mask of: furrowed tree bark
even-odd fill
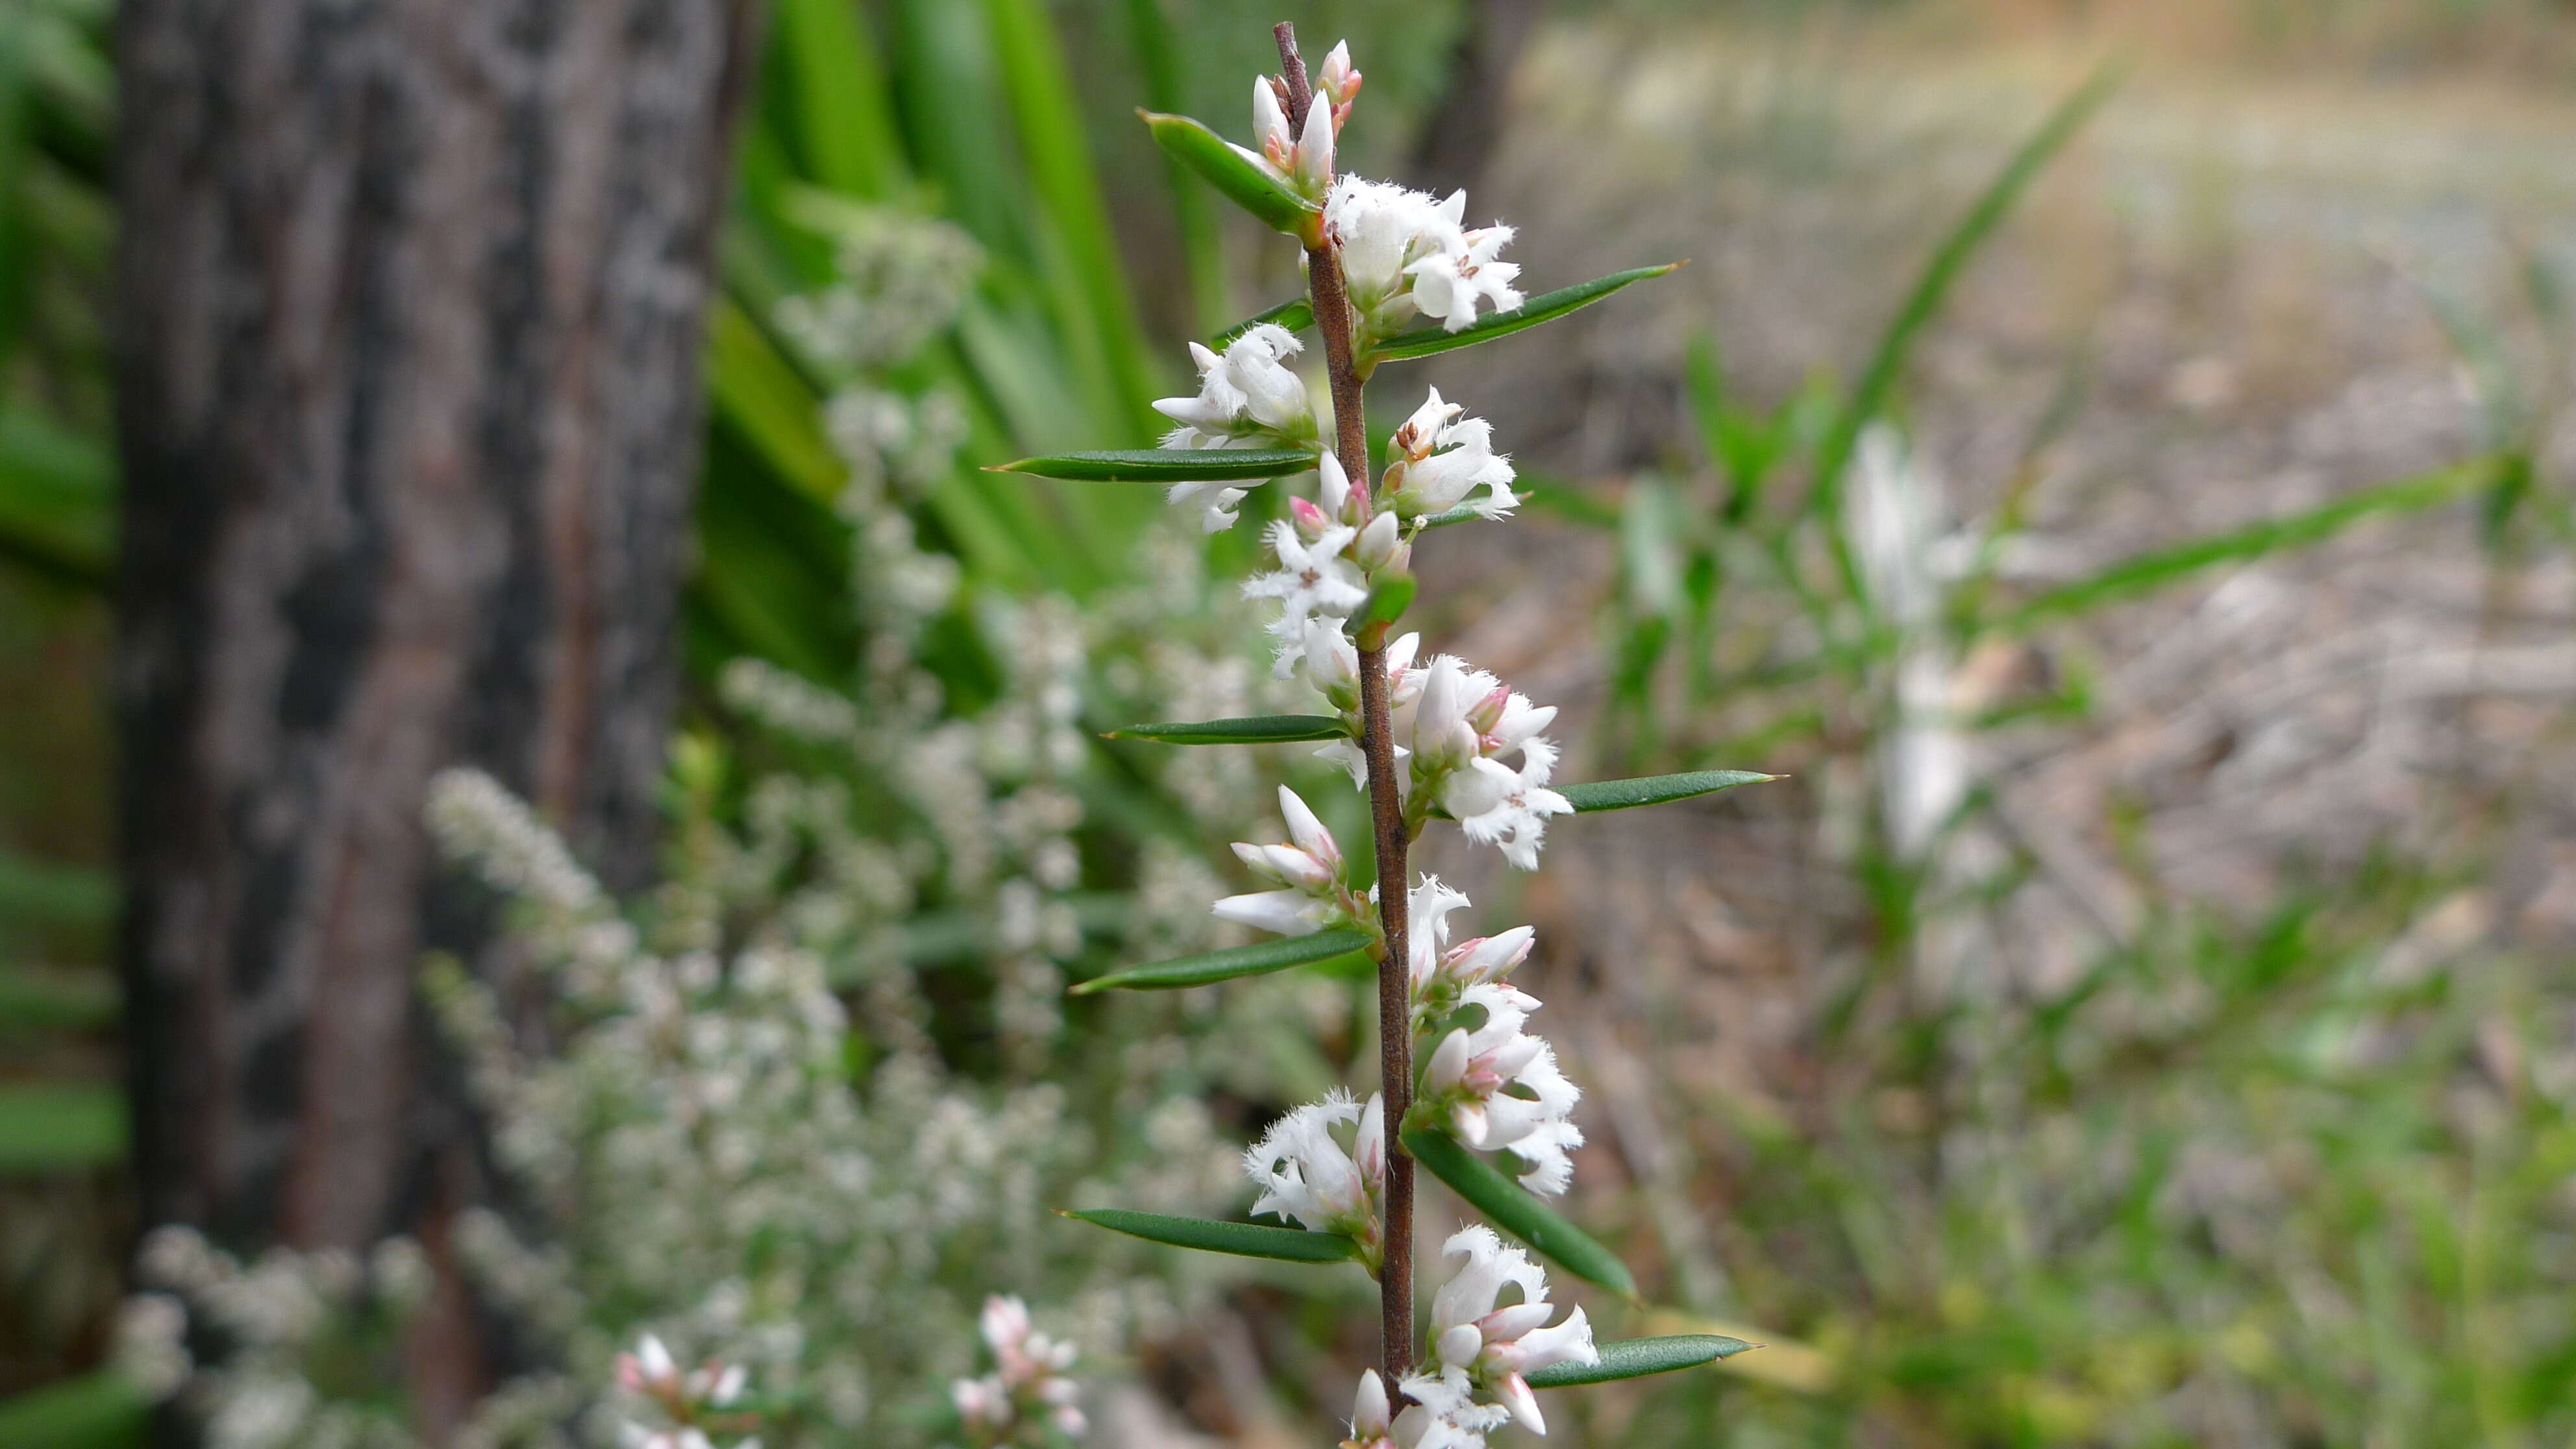
[[[755,30],[749,0],[128,0],[119,13],[121,260],[116,344],[125,502],[118,666],[127,979],[137,1168],[148,1221],[196,1223],[229,1245],[355,1246],[408,1230],[442,1253],[445,1219],[479,1191],[470,1139],[413,992],[419,957],[444,948],[491,967],[489,912],[442,888],[421,819],[425,782],[442,766],[473,762],[534,799],[613,884],[639,883],[653,861],[654,794],[675,683],[677,591],[701,430],[700,335],[733,110]],[[442,1439],[486,1375],[462,1293],[447,1291],[408,1358],[423,1432]]]

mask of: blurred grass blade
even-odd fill
[[[107,450],[94,440],[69,432],[30,410],[0,405],[0,556],[67,583],[102,588],[113,574],[116,539],[114,463]]]
[[[1624,271],[1527,299],[1518,309],[1491,314],[1454,333],[1435,327],[1416,329],[1369,347],[1361,364],[1416,359],[1496,339],[1556,319],[1598,301],[1635,282],[1668,274],[1685,264],[1676,262]]]
[[[1918,334],[1937,312],[1967,262],[1992,235],[2040,169],[2064,147],[2117,88],[2124,76],[2121,66],[2105,62],[2062,101],[2029,136],[1939,246],[1879,340],[1855,388],[1835,416],[1819,447],[1814,475],[1817,515],[1826,520],[1837,566],[1847,590],[1855,599],[1866,599],[1856,562],[1836,523],[1843,479],[1863,428],[1879,414],[1906,363]]]
[[[1275,306],[1226,328],[1211,338],[1208,345],[1219,351],[1257,325],[1270,324],[1279,326],[1293,333],[1307,330],[1313,323],[1311,304],[1307,298],[1298,298]]]
[[[1158,145],[1264,224],[1303,240],[1320,226],[1320,210],[1286,187],[1263,160],[1225,141],[1205,125],[1189,117],[1140,111]]]
[[[844,468],[819,423],[812,388],[742,310],[729,299],[719,303],[710,322],[710,364],[714,406],[720,419],[735,427],[774,472],[812,500],[829,507],[836,503],[844,483]]]
[[[1166,153],[1164,167],[1192,299],[1195,327],[1214,327],[1228,311],[1228,290],[1221,233],[1208,200],[1184,163]],[[1179,44],[1161,0],[1126,0],[1126,15],[1149,106],[1157,112],[1176,113],[1185,107],[1185,79]]]
[[[2081,614],[2106,603],[2152,591],[2199,570],[2221,563],[2259,558],[2277,551],[2314,544],[2372,516],[2422,511],[2448,503],[2493,482],[2506,462],[2487,456],[2420,475],[2367,488],[2313,508],[2236,530],[2133,556],[2078,581],[2053,588],[2024,601],[1994,626],[2008,633],[2051,619]]]
[[[882,199],[895,195],[909,172],[897,140],[882,62],[861,7],[844,0],[777,0],[771,11],[778,71],[763,97],[795,151],[806,176],[823,187],[855,198]]]
[[[1581,814],[1646,806],[1696,797],[1746,784],[1767,782],[1781,777],[1742,770],[1708,770],[1619,780],[1581,783],[1553,787]]]
[[[102,1370],[0,1400],[0,1449],[126,1449],[146,1443],[152,1404],[123,1373]]]
[[[36,922],[92,926],[105,925],[115,917],[119,896],[116,880],[109,872],[89,867],[57,864],[0,846],[0,923]]]
[[[1200,1251],[1302,1263],[1323,1264],[1359,1261],[1356,1241],[1342,1234],[1249,1223],[1198,1219],[1118,1209],[1064,1211],[1063,1216],[1147,1240]]]
[[[1184,723],[1136,724],[1110,732],[1106,737],[1116,739],[1146,739],[1175,744],[1256,744],[1331,740],[1349,738],[1349,731],[1338,717],[1314,715],[1273,715]]]
[[[1114,972],[1078,983],[1069,989],[1072,995],[1087,995],[1110,989],[1159,990],[1188,988],[1251,975],[1264,974],[1365,950],[1373,939],[1364,929],[1343,927],[1302,936],[1271,940]]]
[[[109,1026],[116,1021],[121,998],[115,979],[103,969],[42,968],[0,965],[0,1037],[59,1030],[87,1031]]]
[[[1025,473],[1043,477],[1087,481],[1175,483],[1184,481],[1264,479],[1289,475],[1316,468],[1316,453],[1300,449],[1136,449],[1077,452],[1028,458],[992,467],[986,471]]]
[[[1520,1186],[1482,1156],[1441,1131],[1417,1128],[1401,1133],[1404,1146],[1425,1167],[1471,1205],[1544,1256],[1584,1279],[1633,1300],[1637,1296],[1633,1277],[1616,1256]]]
[[[1693,1334],[1609,1342],[1597,1345],[1599,1361],[1591,1365],[1565,1363],[1526,1374],[1530,1388],[1570,1387],[1671,1372],[1721,1360],[1761,1346],[1731,1337],[1709,1334]]]
[[[85,1171],[117,1162],[126,1154],[128,1138],[126,1108],[122,1092],[113,1086],[89,1083],[53,1083],[0,1086],[0,1174],[46,1174]]]
[[[1052,232],[1054,247],[1042,249],[1041,265],[1060,267],[1082,315],[1062,318],[1068,337],[1103,357],[1114,408],[1126,416],[1097,419],[1112,439],[1120,432],[1156,432],[1160,420],[1146,408],[1156,390],[1100,180],[1090,153],[1063,46],[1045,6],[1034,0],[986,0],[1002,85],[1016,123],[1023,166]]]

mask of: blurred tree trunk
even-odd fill
[[[676,675],[675,604],[701,432],[700,337],[734,101],[751,58],[750,0],[127,0],[119,19],[121,109],[118,382],[126,496],[119,669],[128,988],[138,1170],[148,1221],[194,1222],[231,1244],[356,1245],[408,1230],[443,1252],[444,1222],[479,1190],[453,1089],[439,1083],[413,980],[425,948],[488,959],[489,914],[442,890],[421,817],[425,781],[442,766],[472,761],[532,797],[614,883],[635,884],[653,861],[654,795]],[[426,1432],[442,1438],[487,1373],[452,1273],[409,1364]]]
[[[1460,187],[1472,190],[1480,184],[1501,135],[1507,112],[1509,84],[1532,29],[1548,8],[1546,0],[1470,0],[1450,61],[1441,97],[1417,139],[1410,182],[1440,197]]]

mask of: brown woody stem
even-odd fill
[[[1364,751],[1374,832],[1379,913],[1386,949],[1378,967],[1382,1092],[1386,1127],[1387,1174],[1380,1277],[1383,1369],[1391,1391],[1413,1362],[1413,1162],[1399,1142],[1398,1126],[1411,1106],[1413,1078],[1408,965],[1409,843],[1398,788],[1384,643],[1385,624],[1366,627],[1358,642]],[[1323,340],[1336,430],[1336,454],[1354,489],[1373,499],[1363,411],[1363,383],[1353,357],[1355,324],[1332,236],[1306,252],[1310,299],[1317,331]],[[1289,22],[1274,27],[1288,94],[1288,116],[1293,134],[1302,135],[1313,92]]]

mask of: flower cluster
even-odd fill
[[[1474,322],[1480,303],[1501,311],[1517,308],[1524,299],[1512,286],[1519,266],[1495,259],[1514,236],[1512,227],[1497,225],[1469,230],[1463,225],[1466,196],[1462,189],[1441,200],[1388,183],[1347,176],[1334,183],[1324,206],[1324,233],[1339,249],[1344,276],[1363,340],[1392,335],[1416,315],[1431,316],[1452,333]]]
[[[1580,1307],[1552,1326],[1545,1274],[1518,1248],[1506,1248],[1491,1230],[1480,1225],[1461,1230],[1444,1244],[1444,1257],[1465,1260],[1434,1300],[1430,1336],[1434,1354],[1421,1370],[1404,1377],[1399,1388],[1410,1404],[1395,1413],[1385,1383],[1375,1369],[1363,1372],[1354,1400],[1350,1434],[1341,1449],[1476,1449],[1489,1432],[1513,1421],[1542,1436],[1547,1427],[1525,1374],[1561,1363],[1590,1364],[1599,1361],[1587,1317]],[[1512,1303],[1502,1302],[1506,1290],[1514,1290]]]
[[[1345,880],[1344,857],[1333,835],[1295,792],[1284,786],[1278,788],[1279,804],[1291,838],[1288,843],[1265,845],[1237,842],[1232,847],[1240,862],[1277,889],[1226,897],[1217,902],[1212,913],[1222,919],[1291,937],[1366,920],[1370,914]]]
[[[1290,1219],[1309,1231],[1340,1233],[1353,1239],[1372,1274],[1378,1270],[1383,1250],[1383,1214],[1386,1170],[1386,1132],[1382,1094],[1372,1094],[1364,1109],[1347,1092],[1337,1088],[1322,1101],[1302,1106],[1278,1120],[1243,1158],[1244,1171],[1262,1191],[1251,1210],[1255,1216],[1270,1214]],[[1335,1135],[1335,1128],[1356,1125],[1347,1150]]]
[[[1075,1346],[1037,1331],[1026,1305],[1018,1296],[989,1296],[979,1316],[980,1334],[995,1360],[996,1370],[980,1377],[959,1379],[951,1386],[951,1400],[970,1442],[978,1449],[1044,1444],[1046,1430],[1077,1437],[1086,1429],[1086,1417],[1078,1406],[1079,1384],[1065,1374],[1077,1357]]]
[[[710,1359],[695,1369],[681,1371],[659,1337],[646,1332],[633,1352],[617,1355],[614,1381],[627,1399],[650,1407],[648,1413],[620,1419],[617,1432],[623,1449],[716,1449],[710,1433],[738,1435],[758,1418],[740,1407],[748,1376],[743,1366]],[[732,1437],[728,1449],[761,1449],[760,1438]]]

